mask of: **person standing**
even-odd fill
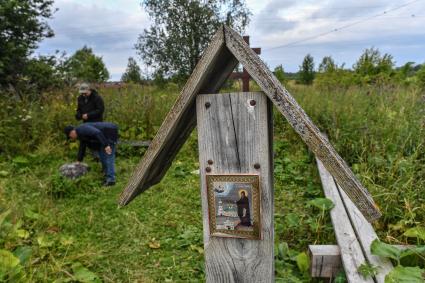
[[[102,98],[95,89],[90,88],[90,85],[86,83],[82,83],[79,88],[79,92],[80,94],[77,100],[77,110],[75,116],[77,120],[83,120],[84,123],[89,122],[102,122],[103,120],[104,106],[104,102]]]
[[[99,153],[99,157],[105,177],[104,186],[110,186],[114,185],[116,181],[115,176],[115,147],[118,140],[118,126],[112,123],[106,122],[95,122],[93,123],[85,123],[75,127],[71,125],[65,127],[64,131],[67,137],[72,140],[79,140],[80,143],[77,157],[77,161],[79,162],[83,161],[87,147],[98,152]]]
[[[246,192],[242,190],[241,192],[240,190],[240,199],[236,202],[237,206],[237,212],[239,217],[241,221],[240,225],[245,226],[251,226],[250,213],[249,200],[247,196],[246,197]]]

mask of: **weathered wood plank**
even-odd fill
[[[324,191],[326,197],[332,200],[335,206],[330,212],[336,238],[341,251],[341,257],[348,282],[352,283],[363,282],[374,282],[372,278],[363,278],[357,271],[360,266],[366,262],[366,260],[361,246],[351,225],[350,220],[340,196],[339,192],[336,186],[333,178],[325,168],[320,160],[317,159],[317,164]]]
[[[180,94],[161,126],[144,156],[133,173],[120,197],[119,202],[120,205],[126,205],[139,194],[151,186],[159,182],[162,178],[170,166],[173,159],[196,125],[195,102],[195,98],[198,93],[212,93],[217,92],[226,79],[234,69],[238,62],[225,46],[223,28],[220,28],[215,35],[212,40]]]
[[[355,232],[361,246],[364,254],[368,262],[373,265],[379,267],[377,275],[375,277],[377,283],[385,283],[385,277],[393,268],[392,262],[388,259],[377,256],[371,254],[370,247],[373,241],[378,238],[376,233],[372,226],[364,217],[342,189],[338,185],[335,181],[335,185],[336,185],[348,215],[350,219],[351,224]]]
[[[272,159],[269,136],[269,129],[271,122],[268,118],[268,109],[270,105],[266,96],[261,93],[234,93],[232,94],[218,94],[198,95],[197,104],[198,136],[202,203],[207,282],[273,282],[274,278],[273,231],[273,199],[272,176]],[[260,173],[261,199],[262,212],[261,217],[262,240],[253,240],[215,237],[210,238],[206,182],[206,166],[211,167],[211,174],[240,173]],[[250,100],[256,100],[256,106],[250,106]],[[253,168],[256,163],[261,164],[259,169]],[[207,102],[211,105],[208,109],[204,106]],[[208,164],[208,160],[212,160],[213,164]]]
[[[118,142],[119,145],[126,145],[134,147],[150,147],[148,146],[152,143],[151,142],[150,140],[143,141],[133,140],[121,140],[121,138]]]
[[[308,146],[323,163],[328,170],[337,181],[350,198],[368,220],[372,221],[380,217],[381,215],[370,194],[362,185],[342,158],[338,154],[325,136],[320,133],[319,129],[315,126],[307,115],[290,94],[281,84],[253,50],[245,43],[242,37],[229,27],[225,26],[225,39],[226,45],[233,54],[246,69],[270,99]]]
[[[310,273],[313,278],[334,278],[341,269],[342,267],[341,258],[341,254],[340,249],[338,245],[309,245],[310,265]]]

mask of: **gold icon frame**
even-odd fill
[[[206,176],[208,203],[209,227],[211,237],[212,236],[217,237],[228,237],[248,239],[259,240],[261,239],[261,196],[260,179],[259,175],[249,174],[208,174]],[[217,217],[220,217],[217,213],[216,192],[214,186],[215,183],[227,184],[228,182],[233,189],[230,190],[239,190],[238,195],[241,196],[241,191],[245,191],[245,195],[249,197],[247,189],[249,186],[252,194],[250,207],[252,223],[249,229],[239,230],[237,228],[240,223],[233,229],[217,228]],[[246,187],[244,188],[235,189],[238,187]],[[235,216],[227,218],[236,218]]]

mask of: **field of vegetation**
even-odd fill
[[[109,188],[101,186],[100,165],[90,158],[85,159],[92,168],[87,175],[75,181],[66,180],[58,174],[59,165],[75,160],[77,144],[67,142],[62,132],[64,125],[75,123],[76,91],[72,90],[47,94],[37,102],[21,100],[1,99],[0,104],[0,252],[0,280],[24,282],[196,282],[204,280],[204,266],[196,132],[192,135],[179,154],[162,182],[143,194],[127,207],[117,207],[117,198],[133,169],[144,153],[143,149],[120,146],[117,158],[117,184]],[[319,128],[328,135],[330,140],[372,194],[384,216],[374,226],[383,242],[395,244],[424,244],[423,224],[425,220],[425,120],[424,93],[415,86],[355,87],[328,90],[315,86],[302,86],[289,81],[288,88]],[[323,194],[313,154],[307,148],[281,115],[275,110],[274,115],[275,189],[276,280],[283,282],[310,282],[306,268],[306,250],[308,244],[334,244],[335,240],[327,209],[317,204]],[[151,140],[178,94],[179,87],[170,83],[162,87],[129,85],[119,89],[99,89],[106,103],[106,120],[119,124],[122,140]],[[340,274],[337,282],[344,282],[344,275]],[[413,227],[417,233],[404,233]]]

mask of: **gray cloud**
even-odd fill
[[[299,65],[306,54],[310,53],[319,61],[324,56],[331,55],[340,63],[346,62],[350,67],[365,49],[373,46],[393,55],[398,65],[401,65],[408,61],[423,62],[425,58],[422,50],[425,50],[424,29],[425,15],[419,11],[425,11],[425,3],[421,0],[406,7],[366,21],[366,19],[404,4],[398,1],[366,0],[355,1],[349,0],[343,2],[335,0],[325,1],[298,1],[287,6],[287,1],[273,0],[258,13],[248,31],[254,45],[262,47],[262,58],[272,67],[282,64],[286,70],[297,71]],[[267,15],[273,15],[275,21],[280,20],[278,24],[267,24]],[[347,28],[340,28],[357,22],[359,23]],[[292,26],[287,28],[289,21]],[[283,5],[286,9],[280,9]],[[284,28],[279,27],[281,23]]]
[[[255,27],[259,32],[272,33],[278,31],[285,31],[294,28],[297,23],[296,21],[288,20],[282,17],[280,13],[285,10],[297,4],[295,0],[271,0],[266,6],[258,15],[254,17],[253,25],[255,25]]]
[[[339,64],[346,62],[348,67],[352,65],[364,49],[373,46],[393,55],[399,66],[407,61],[424,62],[425,58],[423,54],[425,47],[424,33],[425,19],[425,1],[419,1],[407,7],[378,18],[341,30],[318,37],[316,36],[330,31],[334,29],[363,19],[403,4],[395,0],[388,1],[380,0],[347,0],[343,2],[335,0],[320,1],[304,0],[264,0],[260,3],[256,0],[249,0],[248,4],[254,7],[252,21],[247,32],[251,37],[252,46],[262,47],[262,57],[271,68],[282,63],[287,71],[297,71],[300,63],[307,53],[311,53],[318,62],[323,56],[332,55]],[[59,9],[51,23],[52,28],[56,31],[56,36],[43,42],[37,52],[43,54],[52,53],[56,50],[65,50],[69,55],[84,45],[92,47],[97,55],[102,56],[114,80],[118,80],[125,68],[129,56],[137,57],[133,46],[140,32],[150,24],[148,17],[141,9],[136,0],[111,0],[107,1],[85,0],[56,0],[55,4]],[[313,39],[277,49],[269,49],[312,37]]]
[[[50,24],[55,32],[55,37],[42,42],[37,53],[52,53],[56,50],[65,51],[70,54],[85,45],[91,47],[97,55],[102,56],[107,67],[111,74],[113,80],[119,80],[126,66],[128,57],[135,56],[135,51],[133,47],[137,40],[138,35],[149,23],[147,17],[141,10],[131,11],[116,8],[105,5],[101,5],[86,3],[73,2],[65,0],[60,0],[55,4],[59,9]]]
[[[318,10],[313,12],[308,19],[336,19],[341,20],[352,19],[358,17],[365,17],[374,13],[381,12],[385,10],[393,4],[389,1],[377,0],[351,0],[343,2],[337,1],[329,1],[322,4]]]

